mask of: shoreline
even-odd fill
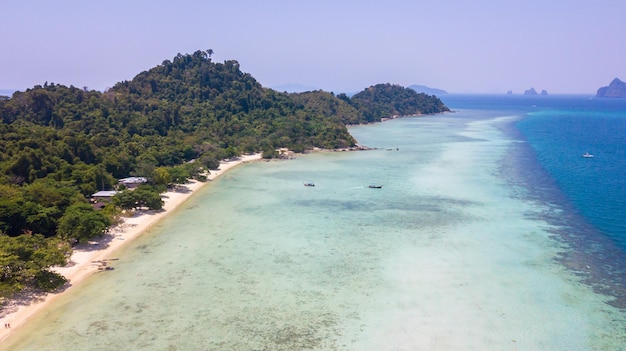
[[[116,259],[110,256],[120,248],[149,230],[156,223],[170,214],[201,188],[234,167],[241,164],[261,160],[261,153],[241,156],[234,160],[220,162],[219,170],[212,170],[204,183],[193,179],[174,190],[161,194],[164,201],[163,209],[159,211],[136,211],[131,217],[123,217],[120,223],[110,228],[109,232],[99,239],[80,244],[75,248],[67,265],[63,267],[54,267],[53,270],[68,278],[68,282],[56,292],[35,296],[24,295],[8,303],[0,319],[5,325],[5,329],[0,329],[0,343],[6,339],[38,313],[66,291],[77,286],[87,277],[102,270],[111,269],[108,264]],[[7,323],[10,327],[6,327]]]

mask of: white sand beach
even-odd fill
[[[37,299],[28,301],[17,301],[5,307],[7,309],[2,316],[1,321],[6,327],[0,330],[0,342],[9,336],[14,330],[23,325],[38,312],[43,310],[48,304],[65,291],[74,287],[89,275],[104,269],[115,259],[112,255],[117,249],[139,236],[160,220],[169,214],[203,186],[232,168],[240,164],[255,161],[261,159],[261,153],[245,155],[233,160],[221,162],[218,170],[212,170],[207,178],[207,182],[201,182],[193,180],[186,184],[178,187],[176,191],[170,191],[161,195],[164,201],[163,211],[139,211],[130,217],[125,217],[119,225],[111,228],[110,233],[101,239],[82,244],[75,248],[68,265],[64,267],[55,267],[55,271],[60,273],[68,279],[70,285],[58,292],[51,293]]]
[[[256,164],[201,190],[156,225],[145,227],[144,234],[115,253],[83,260],[88,263],[105,260],[115,270],[97,273],[102,263],[89,268],[95,273],[29,318],[14,334],[0,342],[0,350],[84,350],[192,350],[196,349],[353,350],[621,350],[624,343],[624,312],[606,304],[606,296],[598,294],[556,260],[567,244],[555,238],[560,227],[545,220],[546,204],[524,196],[523,189],[500,173],[501,162],[512,142],[501,134],[495,120],[468,111],[452,115],[396,120],[371,126],[351,128],[354,137],[371,145],[383,146],[370,152],[311,154],[286,163]],[[115,234],[129,242],[130,227]],[[384,184],[382,191],[367,188],[373,182]],[[317,187],[304,187],[302,181],[313,181]],[[557,206],[554,214],[564,214]]]

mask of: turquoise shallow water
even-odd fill
[[[456,113],[439,116],[399,119],[379,124],[351,128],[351,133],[363,144],[377,148],[372,151],[317,153],[282,162],[259,163],[241,166],[205,187],[178,211],[119,253],[115,270],[97,274],[70,292],[0,347],[12,350],[314,350],[618,350],[626,343],[625,312],[606,303],[611,297],[597,293],[577,274],[557,259],[576,248],[554,233],[557,228],[542,213],[562,210],[532,198],[522,184],[503,176],[503,166],[518,142],[501,131],[515,116],[496,111],[461,110]],[[383,184],[383,189],[369,189],[368,184]],[[311,180],[316,187],[302,186]]]
[[[559,253],[559,262],[579,274],[586,283],[592,285],[596,291],[608,294],[613,297],[611,304],[626,309],[626,217],[623,212],[626,207],[626,179],[623,175],[626,169],[626,99],[597,99],[590,96],[484,96],[458,95],[446,97],[446,102],[452,106],[474,109],[501,110],[519,117],[512,123],[500,127],[512,140],[519,140],[503,160],[500,177],[527,190],[521,196],[542,204],[545,209],[535,215],[540,219],[548,222],[554,227],[549,231],[570,245],[572,249]],[[586,151],[596,156],[592,158],[580,157]]]

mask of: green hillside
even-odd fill
[[[254,152],[263,152],[264,157],[275,157],[277,147],[300,151],[316,147],[329,149],[355,146],[355,142],[345,125],[378,121],[383,117],[424,113],[436,113],[448,110],[439,99],[390,84],[372,86],[350,98],[322,91],[293,94],[282,93],[262,87],[250,74],[242,72],[237,61],[212,62],[210,49],[176,57],[139,74],[129,81],[120,82],[106,92],[91,91],[49,83],[0,99],[0,268],[0,296],[6,296],[25,287],[53,288],[63,281],[47,269],[68,257],[67,244],[100,235],[113,223],[120,210],[141,206],[158,209],[161,204],[158,194],[172,184],[183,183],[190,177],[200,178],[204,170],[215,169],[220,160]],[[95,191],[117,189],[117,179],[130,176],[146,177],[148,182],[135,191],[122,193],[102,210],[93,209],[88,200]]]

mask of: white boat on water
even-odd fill
[[[582,157],[587,158],[592,158],[595,156],[593,155],[588,152],[587,152],[583,154]]]

